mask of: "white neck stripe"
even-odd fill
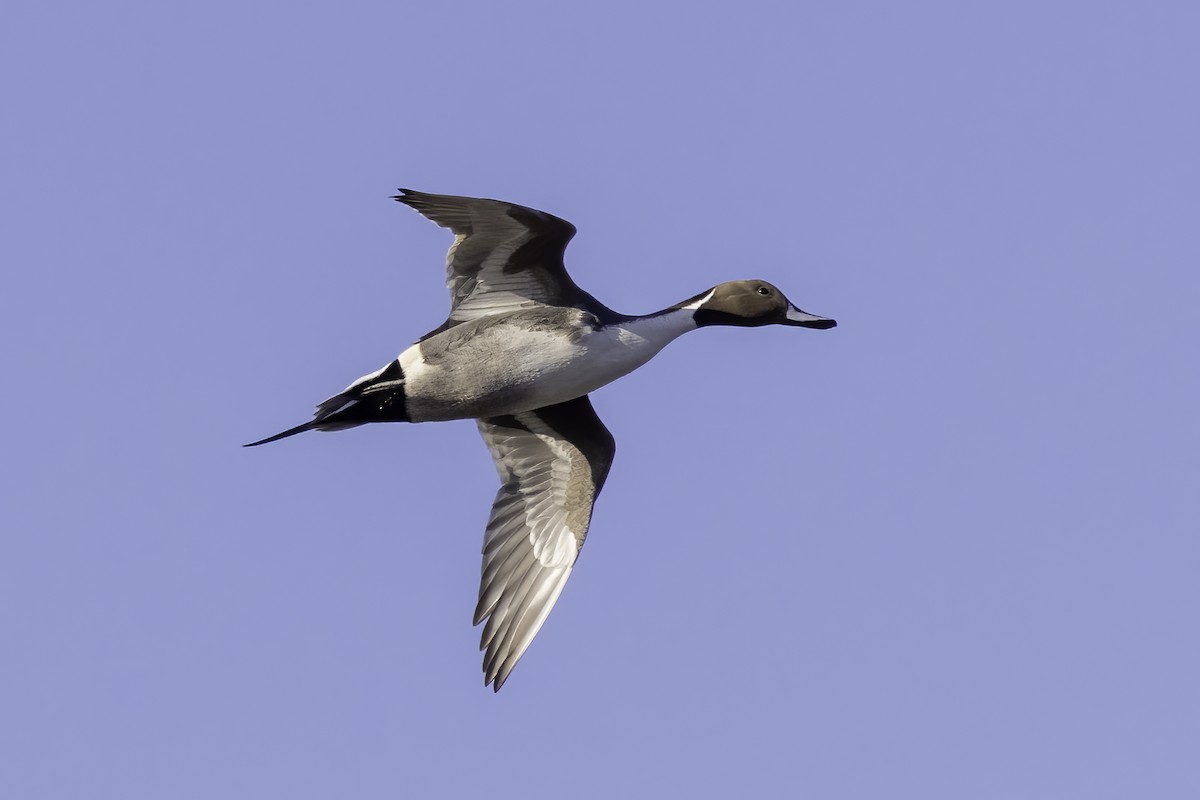
[[[679,307],[684,310],[696,310],[703,306],[712,298],[715,293],[715,286],[714,289],[707,293],[704,297],[692,303]]]

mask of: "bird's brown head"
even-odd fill
[[[805,312],[793,305],[781,291],[768,282],[761,280],[742,280],[723,283],[683,304],[679,307],[694,309],[697,326],[720,325],[730,325],[750,327],[777,324],[823,329],[835,327],[837,321]]]

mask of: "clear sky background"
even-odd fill
[[[1194,3],[342,3],[7,3],[0,26],[0,235],[4,437],[0,556],[0,795],[16,800],[466,797],[1157,798],[1200,798],[1200,463],[1197,308],[1200,298],[1200,6]],[[494,469],[472,423],[375,426],[244,450],[239,445],[308,419],[314,404],[387,361],[447,314],[441,263],[450,235],[387,198],[397,187],[504,198],[554,212],[580,227],[567,259],[577,282],[617,310],[648,313],[730,278],[767,278],[805,309],[839,319],[836,331],[710,329],[684,337],[644,369],[593,396],[620,447],[580,562],[554,613],[502,693],[484,690],[472,613]]]

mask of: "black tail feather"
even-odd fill
[[[342,392],[326,400],[319,405],[313,420],[264,439],[242,446],[251,447],[272,442],[311,430],[336,431],[372,422],[393,422],[408,421],[403,372],[397,359],[375,373],[363,377]]]
[[[317,428],[318,424],[318,420],[313,420],[261,440],[243,445],[245,447],[252,447],[272,442]]]

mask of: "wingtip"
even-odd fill
[[[490,606],[485,604],[485,598],[482,592],[473,614],[473,619],[472,626],[476,627],[486,620],[491,613],[495,605],[494,601]],[[480,650],[485,648],[489,640],[486,636],[486,629],[482,632],[485,636],[481,637]]]
[[[417,211],[424,214],[423,208],[427,203],[427,196],[422,193],[407,189],[400,189],[401,194],[394,195],[391,199]]]

